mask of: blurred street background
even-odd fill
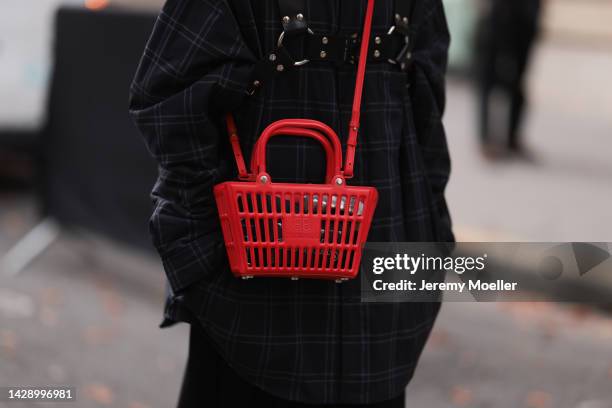
[[[138,234],[132,235],[126,226],[132,222],[146,233],[147,204],[150,182],[125,199],[127,204],[96,201],[93,190],[78,175],[87,171],[52,149],[65,143],[55,134],[65,113],[56,106],[48,109],[48,101],[73,101],[50,83],[64,80],[58,67],[70,67],[70,50],[53,41],[53,13],[59,2],[40,0],[39,14],[21,0],[4,0],[0,17],[0,309],[0,386],[68,385],[77,387],[77,403],[65,406],[145,408],[170,407],[176,403],[187,352],[187,327],[182,324],[166,330],[159,330],[164,294],[164,274],[158,259]],[[453,37],[445,123],[454,168],[447,194],[458,241],[612,241],[612,2],[601,0],[549,0],[543,3],[540,31],[526,75],[527,106],[522,130],[524,155],[484,155],[478,136],[478,97],[472,78],[473,44],[481,2],[476,0],[447,0],[445,4]],[[612,318],[604,308],[586,304],[534,303],[445,303],[408,394],[408,407],[612,408]],[[140,21],[146,27],[161,1],[125,1],[117,6],[129,6],[129,16],[144,15]],[[86,1],[88,13],[102,13],[105,1]],[[0,408],[42,406],[46,404],[0,403]],[[133,128],[123,142],[141,146]],[[114,29],[126,26],[124,17],[111,16]],[[128,206],[133,212],[122,218],[115,212]],[[496,106],[504,106],[503,96],[492,94]],[[45,151],[55,152],[41,164],[37,161]],[[75,24],[76,17],[68,12],[65,24]],[[491,116],[504,117],[503,109],[495,108]],[[79,205],[67,203],[68,197],[76,197]],[[108,122],[128,127],[123,119]],[[152,164],[143,180],[156,171]],[[51,197],[56,186],[63,196]],[[109,152],[121,163],[120,152]],[[29,31],[29,20],[39,28]],[[119,223],[118,234],[109,224]],[[81,7],[83,1],[72,0],[72,4]],[[126,111],[126,101],[116,111]],[[105,66],[100,72],[116,72]],[[84,98],[83,105],[97,102]],[[76,84],[75,74],[66,74]]]

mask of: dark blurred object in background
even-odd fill
[[[490,155],[498,150],[495,143],[495,136],[502,138],[510,151],[521,153],[523,148],[520,136],[520,127],[526,101],[524,86],[524,79],[533,45],[537,36],[541,10],[541,0],[487,0],[476,32],[475,72],[479,103],[479,131],[484,153]],[[507,120],[499,121],[504,123],[492,123],[491,117],[492,95],[495,90],[500,90],[508,107]]]
[[[157,170],[127,113],[127,91],[155,19],[154,14],[116,9],[93,11],[81,8],[61,8],[57,13],[55,40],[55,63],[49,100],[48,122],[42,140],[42,200],[45,215],[51,216],[63,225],[84,227],[118,240],[143,247],[151,246],[147,231],[147,221],[150,211],[149,192],[156,178]]]
[[[2,266],[12,275],[17,274],[56,240],[62,229],[79,229],[101,234],[112,240],[147,249],[152,248],[147,229],[147,224],[151,206],[149,194],[157,175],[157,170],[127,112],[128,89],[144,47],[155,22],[155,13],[132,11],[120,8],[107,8],[99,10],[77,7],[63,7],[58,10],[55,21],[53,58],[54,63],[45,123],[34,148],[37,200],[41,207],[42,221],[10,249],[1,260]]]
[[[34,146],[39,133],[35,132],[16,130],[18,131],[0,131],[0,191],[30,190],[32,186],[32,182],[35,172],[35,163],[33,159],[35,155]]]

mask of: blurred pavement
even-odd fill
[[[524,141],[532,156],[531,160],[504,160],[492,163],[484,160],[480,154],[475,126],[475,97],[467,84],[449,80],[448,99],[445,121],[453,166],[447,197],[455,224],[458,241],[569,241],[612,242],[612,91],[612,51],[559,45],[545,41],[536,49],[529,84],[529,103],[524,132]]]
[[[156,259],[132,252],[86,235],[65,233],[46,253],[14,279],[0,274],[0,386],[43,386],[53,384],[77,387],[77,403],[66,403],[65,407],[111,407],[136,408],[173,407],[178,394],[186,353],[188,328],[183,326],[163,331],[157,328],[161,318],[163,294],[163,273]],[[34,221],[31,197],[0,195],[0,254],[4,253],[10,244],[23,234]],[[50,406],[49,403],[0,403],[0,408]],[[54,408],[65,404],[53,403]]]
[[[162,271],[155,259],[85,235],[64,234],[43,256],[15,278],[0,277],[0,385],[7,386],[68,385],[77,387],[77,404],[52,404],[59,407],[93,408],[97,407],[160,408],[172,407],[177,397],[186,355],[187,327],[182,325],[166,330],[158,330],[162,305]],[[540,303],[506,304],[446,303],[442,311],[415,377],[408,390],[409,407],[433,407],[612,408],[612,320],[586,307]],[[31,197],[2,195],[0,199],[0,254],[34,222]],[[0,408],[49,406],[44,404],[0,403]]]

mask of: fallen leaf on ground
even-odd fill
[[[140,402],[131,402],[128,407],[129,408],[150,408],[150,406],[142,403]]]
[[[439,329],[432,331],[428,340],[427,346],[434,348],[439,348],[444,346],[449,343],[449,335],[447,331]]]
[[[17,347],[18,340],[16,335],[13,331],[7,330],[2,330],[0,333],[0,348],[4,350],[7,353],[11,353],[15,351]]]
[[[462,407],[468,405],[473,399],[472,395],[472,391],[464,387],[460,386],[454,386],[451,391],[451,400],[454,405]]]
[[[114,394],[111,389],[107,386],[103,384],[99,383],[93,383],[85,386],[83,393],[88,399],[99,403],[105,405],[111,405],[114,400]]]
[[[82,332],[82,336],[86,343],[92,345],[97,345],[106,344],[110,343],[114,339],[116,335],[116,331],[114,328],[105,326],[89,326]]]
[[[39,316],[40,322],[47,326],[52,327],[57,325],[59,319],[58,314],[56,310],[48,306],[43,306],[40,310]]]
[[[572,305],[568,307],[570,316],[576,323],[580,323],[593,317],[594,317],[594,311],[592,307],[585,305]]]
[[[48,287],[41,290],[40,295],[41,302],[45,305],[50,306],[57,306],[63,303],[63,297],[61,292],[58,288]]]
[[[526,404],[528,408],[548,408],[552,406],[552,397],[549,393],[542,391],[531,391],[527,396],[526,400]]]

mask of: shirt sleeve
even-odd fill
[[[220,158],[220,144],[227,135],[220,125],[223,114],[236,108],[245,98],[255,59],[241,37],[240,29],[227,0],[167,0],[156,22],[131,86],[129,104],[130,114],[143,136],[147,147],[159,165],[159,175],[152,192],[154,210],[149,225],[154,244],[161,257],[172,291],[176,294],[217,268],[225,253],[212,187],[231,174],[233,162]]]
[[[445,190],[449,177],[451,165],[442,117],[445,107],[445,79],[450,38],[442,2],[442,0],[429,0],[416,3],[415,14],[419,16],[418,23],[415,29],[413,54],[412,85],[411,97],[414,121],[425,164],[427,176],[432,190],[434,205],[438,212],[437,216],[439,236],[439,241],[454,241],[451,225],[451,220],[444,195]]]

